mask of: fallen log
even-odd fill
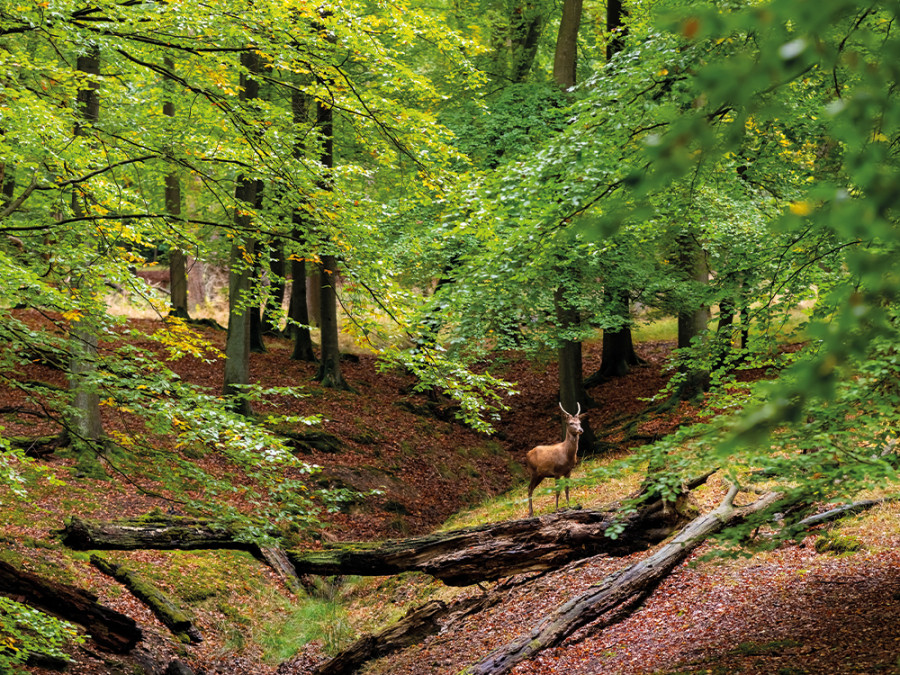
[[[97,602],[97,596],[89,591],[41,577],[33,573],[18,569],[7,563],[0,561],[0,593],[67,620],[84,626],[92,638],[100,647],[116,653],[128,653],[142,637],[141,631],[134,620]]]
[[[447,623],[483,610],[497,603],[503,598],[508,587],[504,585],[496,587],[489,592],[455,601],[448,605],[441,601],[433,601],[421,607],[410,610],[404,618],[380,632],[364,636],[331,659],[322,664],[314,671],[314,675],[349,675],[355,672],[366,662],[372,659],[379,658],[422,641],[428,636],[439,632],[443,623]]]
[[[555,569],[573,560],[601,554],[620,556],[650,547],[666,538],[688,519],[680,506],[656,500],[625,516],[616,511],[572,510],[531,518],[486,524],[482,526],[405,539],[379,542],[343,542],[326,544],[322,551],[287,550],[288,556],[299,574],[316,574],[389,575],[407,571],[422,571],[452,586],[462,586],[527,572]],[[606,530],[614,525],[623,527],[616,539],[606,536]]]
[[[738,508],[732,504],[738,491],[737,487],[732,487],[725,499],[716,509],[691,521],[678,535],[647,558],[607,578],[589,591],[566,602],[541,620],[535,628],[492,653],[487,657],[467,670],[470,675],[499,675],[509,672],[516,664],[531,658],[541,651],[559,644],[581,627],[596,621],[609,612],[613,615],[601,620],[595,627],[604,627],[629,615],[631,608],[637,607],[672,570],[711,535],[740,518],[768,507],[777,501],[781,495],[777,493],[768,493],[750,505]]]
[[[157,549],[169,550],[232,549],[255,551],[257,547],[251,543],[238,540],[233,533],[226,528],[210,521],[188,517],[161,515],[149,515],[136,518],[103,523],[87,520],[74,516],[66,519],[63,530],[63,544],[77,550],[124,550]]]
[[[321,665],[314,671],[315,675],[342,675],[353,673],[362,664],[371,659],[377,658],[419,642],[426,636],[435,633],[439,630],[437,619],[447,611],[447,605],[441,601],[433,601],[411,611],[400,621],[379,633],[365,636],[333,658]]]
[[[302,581],[297,574],[286,553],[283,549],[276,547],[264,547],[260,546],[259,551],[260,555],[282,580],[288,589],[296,595],[301,595],[304,587]]]
[[[116,564],[96,555],[91,555],[90,559],[92,564],[105,574],[112,577],[124,585],[130,590],[132,594],[146,604],[162,623],[168,627],[177,638],[183,642],[199,643],[203,640],[191,617],[179,607],[177,603],[138,572],[123,565]]]

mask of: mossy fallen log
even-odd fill
[[[432,601],[420,607],[410,610],[405,617],[379,632],[364,636],[332,658],[322,664],[314,671],[314,675],[349,675],[355,672],[367,661],[381,657],[421,642],[428,636],[438,633],[443,626],[470,615],[481,611],[501,601],[506,594],[508,586],[500,583],[491,591],[457,600],[448,604],[441,601]]]
[[[255,545],[240,540],[228,529],[210,521],[195,518],[165,515],[149,515],[143,517],[106,522],[91,521],[74,516],[66,519],[63,530],[63,544],[77,550],[137,550],[142,549],[193,550],[222,548],[255,551]]]
[[[674,505],[656,500],[627,515],[614,511],[578,510],[558,512],[538,517],[487,524],[482,526],[405,539],[379,542],[343,542],[326,544],[323,550],[288,550],[288,556],[299,574],[322,574],[388,575],[408,571],[420,571],[431,575],[454,587],[498,579],[515,574],[553,569],[575,560],[603,553],[616,556],[626,555],[653,545],[668,536],[689,519]],[[606,531],[613,526],[622,528],[616,539],[606,536]]]
[[[347,675],[354,672],[366,661],[383,656],[421,641],[425,636],[438,632],[437,618],[445,614],[448,608],[443,601],[432,601],[423,606],[410,611],[404,618],[381,632],[364,636],[339,654],[314,670],[315,675]]]
[[[141,631],[134,620],[97,602],[97,596],[86,590],[51,580],[30,572],[18,569],[7,563],[0,561],[0,592],[35,607],[85,627],[92,638],[100,647],[116,653],[128,653],[142,637]]]
[[[91,555],[90,559],[92,564],[102,572],[112,577],[124,585],[130,590],[132,594],[146,604],[162,623],[168,627],[177,638],[183,642],[199,643],[203,640],[202,636],[199,631],[194,625],[192,618],[178,606],[176,602],[137,571],[107,560],[97,555]]]

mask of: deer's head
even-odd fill
[[[567,412],[560,402],[559,406],[564,416],[567,432],[568,433],[574,436],[579,436],[584,432],[581,423],[581,419],[588,413],[580,413],[580,403],[577,404],[578,408],[576,414],[572,415]]]

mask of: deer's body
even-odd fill
[[[525,459],[525,466],[530,476],[528,492],[529,517],[533,516],[532,494],[535,488],[541,483],[544,478],[568,478],[577,461],[578,442],[582,433],[581,420],[587,413],[580,414],[580,403],[575,415],[568,414],[560,405],[566,424],[566,436],[564,441],[551,445],[540,445],[535,447],[528,452]],[[569,504],[569,488],[568,483],[565,488],[567,507]],[[556,495],[556,510],[559,506],[559,491]]]

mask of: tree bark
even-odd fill
[[[319,290],[320,308],[321,358],[316,380],[326,387],[346,390],[350,389],[341,372],[339,343],[338,339],[339,329],[337,310],[337,259],[334,255],[326,254],[321,256],[319,271],[321,275]],[[330,107],[320,102],[317,106],[317,122],[324,140],[321,158],[322,165],[329,170],[334,166],[333,134],[333,112]],[[323,185],[326,189],[331,189],[330,175]]]
[[[170,314],[186,320],[190,319],[188,309],[188,292],[187,257],[176,241],[169,253],[170,285]],[[182,202],[181,181],[177,172],[173,171],[165,176],[164,200],[167,213],[179,220],[182,213]],[[175,118],[175,105],[171,95],[163,106],[163,114],[170,118]],[[167,55],[164,59],[164,67],[169,72],[174,72],[175,65],[173,59]],[[167,77],[167,84],[171,84]]]
[[[86,627],[93,640],[103,648],[116,653],[128,653],[142,637],[141,631],[134,620],[97,602],[97,596],[85,590],[44,578],[30,572],[17,569],[5,562],[0,561],[0,593],[19,599],[30,605]]]
[[[508,521],[407,539],[372,543],[356,542],[327,544],[325,549],[314,551],[287,550],[288,555],[299,574],[321,574],[387,575],[408,571],[420,571],[431,575],[452,586],[463,586],[522,573],[554,569],[574,560],[599,554],[624,555],[649,547],[668,536],[687,519],[676,506],[656,500],[625,517],[615,511],[582,510],[558,512],[540,517]],[[603,534],[611,524],[624,522],[624,531],[614,540]]]
[[[555,82],[564,89],[572,88],[576,84],[577,39],[583,8],[583,0],[564,0],[559,30],[556,45],[553,70]]]
[[[99,339],[95,328],[87,321],[80,319],[72,322],[70,332],[72,357],[69,370],[69,387],[73,394],[73,406],[71,422],[75,432],[80,439],[89,443],[99,441],[103,436],[99,395],[94,384],[90,382],[96,369]],[[100,103],[98,85],[93,79],[86,88],[79,89],[77,96],[78,119],[74,131],[75,136],[86,135],[86,128],[99,122]],[[81,73],[100,75],[100,55],[98,47],[92,47],[87,54],[77,57],[76,67]],[[84,287],[86,270],[74,276],[72,286],[76,294],[90,293]],[[77,192],[72,197],[72,209],[74,214],[81,216],[85,213]]]
[[[287,262],[285,258],[284,245],[283,240],[277,240],[270,255],[269,266],[271,272],[269,297],[263,313],[262,329],[264,334],[277,335],[281,334],[279,319],[286,291],[285,282],[287,267]]]
[[[293,337],[293,350],[290,359],[300,361],[315,362],[316,358],[313,346],[310,328],[310,320],[307,303],[307,288],[306,265],[303,260],[291,259],[291,274],[292,278],[291,295],[289,310],[289,316],[296,325],[292,324],[291,329]]]
[[[234,242],[231,249],[229,271],[229,311],[228,332],[226,340],[223,394],[232,398],[232,408],[237,412],[249,417],[253,411],[242,389],[249,381],[249,366],[251,329],[250,320],[251,314],[249,306],[256,249],[256,240],[249,234],[253,219],[244,211],[257,204],[258,181],[244,176],[239,176],[235,190],[236,211],[234,216],[235,226]],[[240,101],[252,100],[258,96],[259,83],[252,75],[260,71],[260,56],[251,50],[241,54],[241,61],[247,72],[241,75]]]
[[[183,642],[199,643],[203,640],[202,636],[195,626],[191,617],[178,606],[175,601],[150,582],[140,573],[125,566],[112,563],[97,555],[91,555],[90,559],[92,564],[105,574],[112,577],[124,585],[130,590],[132,594],[148,606],[157,618],[172,631],[175,636]]]
[[[705,253],[702,249],[693,232],[685,230],[680,233],[677,239],[679,265],[686,281],[692,282],[697,286],[706,286],[709,280],[709,271]],[[695,338],[703,334],[708,328],[710,313],[708,306],[699,304],[695,306],[682,308],[678,315],[678,349],[687,349]],[[682,400],[690,400],[702,394],[709,387],[709,373],[704,369],[685,363],[682,367],[684,378],[676,395]]]
[[[436,620],[446,614],[448,608],[443,601],[432,601],[425,605],[410,611],[401,621],[378,633],[365,636],[315,670],[313,675],[351,675],[366,661],[377,658],[417,643],[427,636],[438,632],[439,626]]]
[[[288,315],[292,321],[290,330],[293,340],[292,360],[315,362],[316,358],[312,341],[310,327],[311,323],[306,263],[305,259],[298,254],[290,256],[290,264],[292,284]],[[310,103],[309,96],[298,90],[294,90],[291,101],[293,121],[296,126],[300,127],[308,123]],[[292,217],[292,239],[303,246],[306,244],[309,233],[309,222],[300,209],[295,207]],[[294,145],[294,157],[301,158],[305,156],[305,146],[301,140]],[[318,288],[315,293],[318,298]]]
[[[595,628],[601,628],[623,619],[681,562],[711,535],[739,518],[768,507],[781,496],[771,492],[747,507],[735,508],[732,503],[738,489],[732,488],[723,502],[714,510],[693,520],[673,539],[647,558],[609,577],[589,591],[566,602],[541,620],[533,630],[503,646],[467,671],[472,675],[498,675],[509,672],[515,665],[531,658],[541,651],[559,644],[581,627],[596,621],[609,612],[614,614],[595,624]]]
[[[572,414],[579,409],[583,412],[589,409],[593,403],[584,387],[582,345],[580,341],[567,339],[563,336],[560,340],[558,356],[559,400],[565,410]],[[563,287],[558,287],[555,293],[555,302],[558,326],[562,330],[578,326],[581,318],[576,310],[567,306]],[[596,447],[596,437],[589,420],[585,417],[582,421],[583,432],[579,441],[579,449],[583,455],[590,455]]]
[[[77,550],[127,550],[148,549],[181,550],[214,549],[221,548],[253,551],[257,548],[253,543],[237,541],[233,533],[208,521],[183,517],[167,516],[158,518],[146,517],[108,522],[94,522],[74,516],[66,520],[63,531],[63,544]]]
[[[623,49],[626,32],[624,25],[623,20],[628,14],[623,5],[622,0],[607,0],[607,30],[609,33],[609,41],[607,45],[607,60],[611,59],[614,55]]]

